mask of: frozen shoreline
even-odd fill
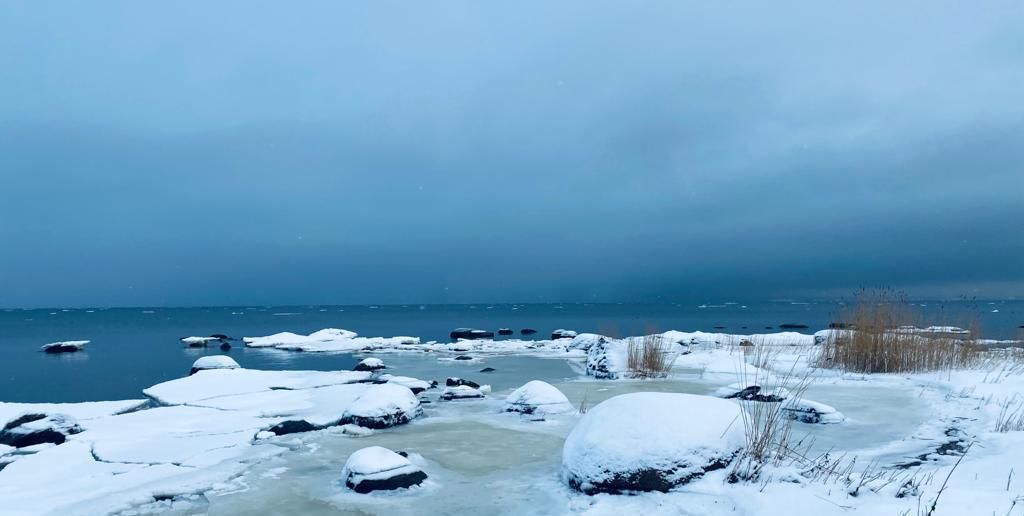
[[[428,435],[440,425],[484,425],[497,435],[543,434],[560,441],[581,417],[575,412],[553,414],[538,424],[504,413],[506,389],[478,400],[437,403],[440,389],[419,393],[424,417],[411,417],[412,424],[367,434],[343,427],[346,411],[372,385],[370,372],[259,371],[242,369],[205,370],[146,390],[151,406],[142,400],[96,404],[0,404],[0,419],[7,421],[29,412],[68,414],[83,428],[62,444],[23,451],[0,447],[0,501],[11,514],[106,514],[130,509],[196,515],[212,504],[226,513],[253,484],[286,473],[270,471],[308,461],[307,450],[337,445],[342,449],[376,440],[416,442],[415,435]],[[1005,490],[1010,466],[1024,463],[1021,432],[997,433],[991,431],[1003,400],[1020,398],[1024,382],[1020,370],[976,370],[910,375],[857,375],[819,369],[809,396],[856,417],[830,428],[814,430],[839,450],[888,467],[918,461],[907,467],[944,477],[958,457],[934,453],[956,436],[957,442],[974,442],[942,497],[939,514],[978,510],[978,495],[987,506],[980,512],[1005,514],[1016,496],[1013,483]],[[843,505],[893,515],[916,505],[916,499],[897,498],[888,486],[854,496],[814,482],[768,482],[762,494],[755,485],[727,484],[717,472],[670,492],[630,497],[574,494],[557,480],[558,471],[542,460],[536,464],[549,498],[558,502],[551,514],[650,511],[655,507],[683,513],[719,510],[733,514],[792,514],[795,506],[821,514],[841,514]],[[666,380],[596,380],[583,377],[558,383],[576,407],[585,399],[592,407],[610,394],[663,388],[709,394],[750,374],[767,378],[794,364],[804,371],[816,336],[793,333],[747,335],[695,332],[666,332],[662,338],[681,349]],[[420,342],[404,337],[366,339],[337,330],[327,339],[286,343],[287,349],[324,352],[352,352],[402,355],[432,362],[441,375],[456,356],[470,356],[477,366],[507,355],[566,359],[582,368],[588,357],[581,340]],[[440,502],[435,493],[451,491],[458,472],[427,446],[416,449],[432,478],[423,486],[401,493],[371,496],[367,510],[395,513],[409,506]],[[906,405],[920,399],[920,420],[910,428],[896,425],[886,431],[884,442],[856,444],[857,434],[877,429],[860,421],[872,414],[870,403]],[[300,419],[324,430],[276,436],[263,434],[275,424]],[[342,486],[319,484],[310,500],[357,502]],[[771,363],[761,370],[750,363],[742,342],[776,349]],[[412,386],[417,378],[379,376],[375,379]],[[481,455],[479,467],[503,469],[502,462]],[[331,473],[336,481],[346,457],[333,457]],[[921,485],[922,500],[934,495],[939,485]],[[886,392],[900,393],[889,400],[878,398]],[[522,377],[521,385],[538,378]],[[470,379],[487,380],[483,373]]]

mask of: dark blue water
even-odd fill
[[[0,310],[0,401],[65,402],[140,397],[142,388],[184,375],[198,356],[221,353],[216,347],[201,351],[182,347],[179,337],[222,333],[235,337],[258,336],[287,331],[306,334],[327,327],[345,328],[366,336],[416,335],[424,340],[447,341],[451,329],[464,326],[495,330],[505,326],[517,330],[527,327],[538,330],[535,338],[547,338],[552,330],[562,328],[624,336],[674,329],[714,331],[717,325],[732,333],[764,332],[783,323],[807,324],[810,332],[826,327],[842,308],[832,303],[761,302],[757,303],[712,305],[702,309],[694,305],[625,305],[615,304],[507,305],[345,306],[172,308]],[[937,316],[936,320],[966,320],[965,313],[978,315],[988,338],[1014,338],[1024,322],[1024,302],[978,303],[929,303],[924,311],[957,313],[953,318]],[[351,368],[356,361],[350,355],[297,353],[243,348],[239,343],[228,353],[244,367],[264,369],[334,370]],[[41,344],[64,340],[92,340],[84,352],[50,356],[38,351]]]

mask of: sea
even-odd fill
[[[554,329],[565,329],[617,336],[638,335],[669,330],[721,332],[743,334],[781,332],[780,325],[807,325],[807,329],[791,330],[812,333],[840,319],[845,305],[831,301],[769,300],[758,302],[726,302],[698,304],[506,304],[434,305],[298,306],[0,309],[0,402],[74,402],[142,398],[143,388],[185,375],[198,356],[226,353],[215,347],[204,349],[187,348],[178,340],[183,337],[223,334],[236,338],[268,335],[284,331],[306,334],[325,328],[342,328],[358,332],[362,336],[415,336],[424,341],[448,342],[450,331],[461,326],[495,331],[507,327],[516,334],[500,338],[548,339]],[[927,320],[946,321],[979,320],[984,337],[992,339],[1018,339],[1024,322],[1024,301],[970,301],[946,302],[914,301]],[[359,359],[349,354],[298,353],[278,350],[245,348],[239,341],[228,353],[245,368],[277,370],[349,370]],[[52,355],[39,351],[42,344],[70,340],[90,340],[83,352]],[[519,332],[526,327],[538,332],[525,337]]]

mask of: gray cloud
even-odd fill
[[[666,300],[825,294],[866,285],[895,285],[931,295],[1020,296],[1024,285],[1024,201],[1024,46],[1015,24],[1024,10],[1018,2],[986,4],[868,2],[839,7],[786,3],[740,6],[681,5],[673,2],[488,5],[461,2],[441,5],[307,3],[300,6],[225,2],[203,7],[108,2],[66,5],[60,12],[35,4],[0,6],[0,306],[76,305]]]

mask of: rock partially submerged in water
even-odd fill
[[[77,341],[65,341],[49,343],[40,347],[41,351],[51,354],[68,353],[80,351],[91,341],[88,340],[81,340]]]
[[[489,331],[471,328],[457,328],[450,333],[450,338],[453,340],[466,339],[464,340],[490,339],[494,337],[494,333]]]
[[[530,328],[524,328],[520,330],[520,334],[523,335],[532,335],[537,333],[537,330]]]
[[[578,335],[576,331],[563,329],[558,329],[552,332],[551,339],[554,340],[568,338],[574,338]]]
[[[478,390],[481,386],[475,382],[456,377],[450,377],[446,379],[446,387],[468,386]]]
[[[531,414],[541,415],[571,412],[574,408],[565,395],[555,387],[543,381],[534,380],[513,391],[506,399],[506,411],[533,415]]]
[[[20,448],[28,447],[46,443],[61,444],[65,442],[68,436],[79,433],[83,431],[74,418],[61,414],[31,413],[33,414],[25,414],[6,423],[0,432],[0,444]]]
[[[647,491],[667,491],[701,477],[709,471],[725,468],[742,449],[745,441],[740,409],[736,403],[713,397],[686,394],[645,392],[616,396],[595,406],[578,422],[565,441],[562,458],[562,478],[570,487],[587,494],[607,493],[616,494]]]
[[[379,379],[385,382],[404,386],[410,389],[414,394],[418,394],[426,390],[437,387],[437,382],[435,381],[428,382],[423,380],[405,376],[396,376],[384,374],[379,377]]]
[[[192,375],[202,370],[217,369],[236,369],[240,367],[236,361],[230,357],[223,355],[212,355],[210,356],[205,356],[198,359],[192,365],[189,375]]]
[[[393,451],[379,446],[372,446],[355,451],[348,459],[342,472],[342,477],[346,486],[355,491],[363,494],[381,490],[392,490],[412,487],[421,484],[428,476],[419,468],[412,464],[408,458]]]
[[[826,404],[809,400],[797,398],[791,398],[783,402],[781,408],[784,414],[791,419],[804,423],[817,424],[836,424],[845,421],[845,416],[834,408]]]
[[[362,360],[352,369],[355,371],[367,371],[369,372],[381,370],[385,368],[384,362],[378,358],[371,357]]]
[[[342,421],[367,428],[378,429],[386,428],[407,423],[422,413],[419,401],[409,388],[395,383],[385,383],[370,387],[353,402],[346,411]]]
[[[777,387],[769,391],[763,390],[761,386],[741,383],[735,383],[717,389],[714,393],[715,396],[726,399],[737,399],[745,401],[768,402],[781,402],[790,397],[790,392],[786,389],[781,387]]]
[[[514,333],[512,329],[508,328],[500,328],[497,333],[499,335],[505,336],[512,335]]]

